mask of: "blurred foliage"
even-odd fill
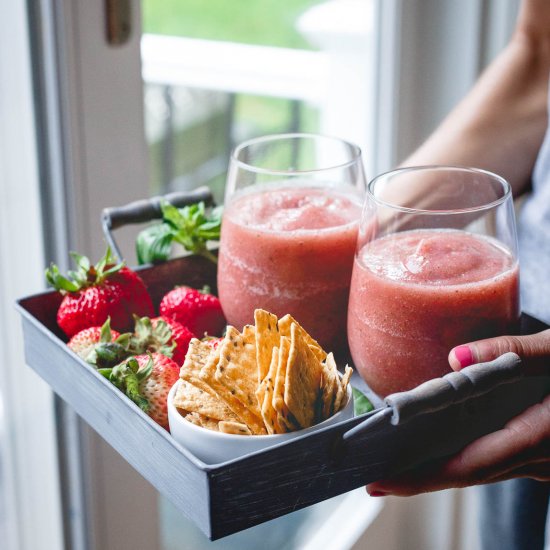
[[[142,0],[143,32],[148,33],[181,36],[205,39],[294,48],[312,49],[295,28],[296,19],[311,6],[321,3],[319,0]]]

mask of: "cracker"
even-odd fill
[[[332,353],[329,353],[323,363],[321,363],[322,371],[321,394],[321,421],[328,418],[334,413],[334,403],[338,390],[340,387],[339,377],[336,364]]]
[[[346,395],[347,395],[347,388],[353,369],[348,365],[346,365],[344,373],[340,381],[340,386],[336,395],[334,405],[334,413],[338,412],[341,408]]]
[[[281,337],[278,361],[272,401],[272,405],[277,415],[277,419],[281,427],[287,431],[292,431],[298,428],[291,417],[290,412],[284,399],[285,383],[287,367],[291,344],[290,343],[290,338],[285,337]]]
[[[219,431],[218,424],[219,421],[200,414],[195,412],[191,413],[187,413],[184,417],[187,421],[192,423],[198,426],[209,429],[215,431]]]
[[[184,363],[180,369],[180,378],[211,395],[212,397],[217,398],[217,393],[206,383],[200,378],[200,372],[212,357],[219,355],[219,351],[214,349],[208,344],[194,337],[190,342],[187,354],[185,358]]]
[[[305,340],[307,344],[311,346],[312,350],[320,361],[324,361],[326,357],[326,353],[317,341],[313,339],[305,329],[289,314],[288,314],[278,320],[278,326],[281,336],[286,336],[291,339],[291,328],[292,324],[296,325],[297,329]]]
[[[242,334],[233,327],[229,327],[224,341],[221,346],[220,353],[220,359],[217,365],[215,376],[216,380],[227,387],[247,408],[257,416],[261,418],[261,414],[256,396],[256,392],[258,385],[257,374],[255,329],[250,326],[246,326]]]
[[[220,421],[218,424],[219,431],[223,433],[241,435],[252,435],[252,433],[248,427],[245,424],[233,421]]]
[[[244,382],[246,377],[251,376],[253,380],[257,381],[257,373],[255,361],[255,343],[250,351],[250,344],[235,328],[230,326],[223,341],[217,349],[217,354],[210,357],[207,363],[200,372],[200,377],[203,382],[209,385],[234,413],[256,434],[266,434],[265,429],[255,394],[256,385],[250,399],[252,403],[251,408],[247,404],[248,400],[247,393],[249,385],[246,381],[246,389],[235,387],[236,382]],[[248,355],[253,354],[253,365],[245,364],[238,355],[244,350]],[[250,340],[250,334],[246,337]]]
[[[216,420],[231,420],[235,421],[239,418],[226,406],[224,402],[215,397],[185,380],[181,380],[173,400],[174,405],[179,409],[190,413],[195,412]]]
[[[274,347],[272,351],[272,357],[268,373],[262,382],[263,392],[261,412],[268,434],[275,434],[286,433],[286,427],[280,424],[277,414],[273,406],[273,396],[276,376],[277,372],[279,355],[279,347]],[[262,393],[259,387],[258,394]]]
[[[319,407],[319,402],[323,369],[320,361],[304,337],[298,326],[294,322],[291,326],[291,344],[285,381],[284,400],[291,414],[302,428],[306,428],[315,424],[318,418],[317,411]]]
[[[255,325],[255,333],[256,355],[258,374],[258,385],[262,382],[267,375],[270,367],[272,356],[272,349],[279,346],[280,338],[279,332],[277,324],[278,320],[275,315],[261,309],[256,309],[254,313]],[[260,405],[262,403],[263,395],[261,400],[259,400]]]

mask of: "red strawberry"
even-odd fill
[[[202,343],[203,342],[207,344],[213,349],[216,350],[223,340],[223,338],[219,337],[206,337],[202,339]]]
[[[84,360],[98,368],[111,367],[117,364],[129,355],[128,347],[130,336],[128,333],[122,334],[110,328],[110,318],[100,327],[90,327],[79,332],[71,338],[67,345],[74,352]]]
[[[162,316],[152,320],[153,325],[154,327],[158,326],[159,321],[163,321],[170,327],[172,334],[171,339],[176,345],[173,351],[172,359],[179,365],[181,366],[185,359],[191,339],[195,337],[195,336],[187,327],[176,321],[167,317]]]
[[[158,352],[171,358],[179,365],[183,364],[190,340],[196,336],[184,326],[172,319],[163,316],[150,319],[147,317],[139,318],[135,317],[135,330],[133,335],[130,340],[129,349],[131,354],[136,355],[151,352]]]
[[[222,333],[226,325],[226,321],[218,298],[214,295],[184,286],[181,286],[169,291],[163,298],[160,305],[160,314],[175,320],[187,327],[200,338],[206,334],[211,335],[217,335]]]
[[[57,317],[58,324],[69,338],[81,330],[95,326],[100,326],[110,317],[112,326],[121,332],[133,329],[133,314],[140,316],[150,316],[154,314],[153,305],[145,285],[139,276],[121,263],[116,265],[108,247],[106,254],[95,266],[91,265],[88,259],[75,253],[71,254],[77,265],[77,271],[70,271],[68,278],[60,274],[58,267],[53,264],[46,272],[47,281],[58,290],[63,293],[64,297],[58,310]]]
[[[120,336],[120,333],[114,330],[108,329],[108,333],[103,327],[90,327],[79,332],[71,338],[67,345],[71,350],[84,359],[88,357],[90,353],[94,351],[98,344],[102,343],[113,342]]]
[[[167,398],[169,392],[173,385],[178,381],[180,368],[176,363],[169,358],[159,353],[154,353],[150,355],[139,355],[131,358],[111,369],[103,369],[102,373],[150,416],[153,420],[166,429],[168,429]]]

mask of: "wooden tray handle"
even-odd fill
[[[203,186],[190,191],[184,192],[175,192],[161,196],[157,196],[147,199],[140,200],[118,207],[110,207],[103,209],[101,216],[101,222],[103,231],[107,241],[115,255],[121,260],[122,256],[119,248],[115,240],[112,232],[116,229],[126,225],[143,223],[155,219],[163,218],[160,206],[161,201],[166,201],[177,207],[181,207],[202,201],[208,206],[215,204],[209,187]]]
[[[450,373],[440,378],[430,380],[409,391],[392,394],[385,398],[385,402],[393,411],[391,418],[391,424],[398,425],[408,421],[418,415],[438,411],[451,405],[464,402],[470,399],[482,396],[501,385],[519,380],[523,374],[520,357],[514,353],[505,353],[493,361],[473,365],[465,368],[460,371]]]
[[[387,396],[384,401],[388,407],[368,416],[364,421],[342,435],[344,441],[349,442],[381,422],[387,422],[388,416],[392,425],[402,425],[414,418],[424,414],[431,413],[445,409],[455,404],[462,403],[486,394],[501,385],[517,381],[524,376],[519,356],[513,353],[506,353],[492,361],[473,365],[465,368],[458,372],[452,372],[442,377],[430,380],[409,391],[396,393]]]

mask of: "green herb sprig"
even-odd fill
[[[208,242],[219,240],[221,228],[222,207],[218,207],[208,210],[203,201],[182,208],[178,208],[163,200],[161,207],[163,218],[162,222],[153,224],[146,228],[138,234],[136,241],[137,260],[140,265],[148,263],[155,263],[166,261],[170,256],[174,242],[179,244],[186,250],[194,254],[200,255],[217,264],[217,258],[207,247]]]

